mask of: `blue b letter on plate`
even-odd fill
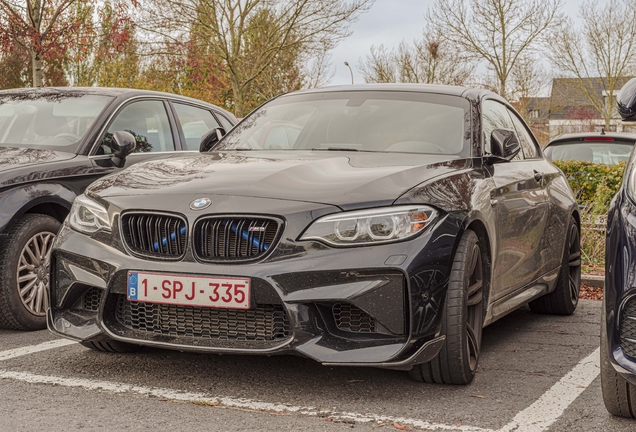
[[[128,299],[131,300],[137,300],[138,298],[138,274],[134,272],[129,272],[128,275]]]

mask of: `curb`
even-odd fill
[[[596,288],[604,288],[604,284],[605,276],[601,276],[593,275],[582,274],[581,277],[581,284]]]

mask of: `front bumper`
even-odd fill
[[[51,305],[48,316],[49,330],[61,336],[81,341],[112,339],[136,344],[188,351],[263,354],[295,353],[329,365],[369,366],[409,370],[413,365],[429,361],[438,353],[444,342],[439,333],[442,307],[444,303],[451,264],[461,226],[458,220],[447,214],[441,217],[423,234],[410,241],[362,248],[334,249],[315,242],[295,242],[296,235],[284,235],[274,252],[261,261],[247,265],[201,264],[188,254],[179,262],[164,262],[130,256],[118,242],[102,238],[91,238],[73,231],[65,225],[58,236],[52,258]],[[129,270],[229,277],[249,277],[252,282],[252,310],[247,314],[151,305],[150,309],[132,311],[126,296],[126,275]],[[248,329],[254,319],[268,327]]]
[[[609,360],[617,372],[626,380],[636,385],[636,207],[625,194],[624,190],[620,190],[613,202],[608,213],[608,221],[606,250],[605,301],[605,311]]]

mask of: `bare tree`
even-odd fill
[[[450,43],[443,40],[440,36],[429,32],[421,40],[415,40],[411,46],[403,41],[395,51],[388,51],[384,45],[377,47],[371,47],[371,51],[364,61],[360,61],[358,67],[367,82],[437,83],[435,84],[461,85],[465,83],[472,73],[474,66],[469,60]]]
[[[369,8],[374,0],[148,0],[153,3],[152,14],[145,21],[150,24],[145,28],[175,39],[195,26],[206,39],[209,46],[223,63],[233,94],[234,112],[242,117],[247,109],[246,104],[252,83],[271,67],[286,52],[310,53],[318,47],[332,47],[349,33],[349,24],[361,13]],[[265,27],[263,21],[259,17],[267,9],[270,19]],[[259,34],[258,44],[249,35]]]
[[[627,79],[636,73],[636,6],[632,0],[609,0],[602,8],[594,1],[586,1],[580,8],[580,14],[583,20],[582,28],[577,28],[571,20],[566,20],[550,40],[550,58],[555,67],[578,82],[578,92],[585,96],[589,104],[601,114],[608,129],[613,116],[615,96]],[[603,87],[599,93],[595,82]]]
[[[65,51],[66,47],[73,39],[72,35],[86,17],[79,17],[68,13],[71,6],[80,0],[0,0],[0,43],[4,49],[14,44],[20,45],[29,55],[32,65],[32,83],[34,87],[43,87],[43,59],[47,56],[51,56]]]
[[[508,82],[513,70],[522,56],[536,49],[548,31],[559,25],[562,20],[562,0],[437,0],[429,10],[427,16],[428,23],[452,43],[461,48],[468,55],[486,62],[495,75],[499,94],[505,98],[509,95]]]

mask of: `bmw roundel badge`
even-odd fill
[[[202,210],[209,207],[211,204],[211,200],[207,198],[201,198],[194,200],[190,205],[190,209],[195,210]]]

